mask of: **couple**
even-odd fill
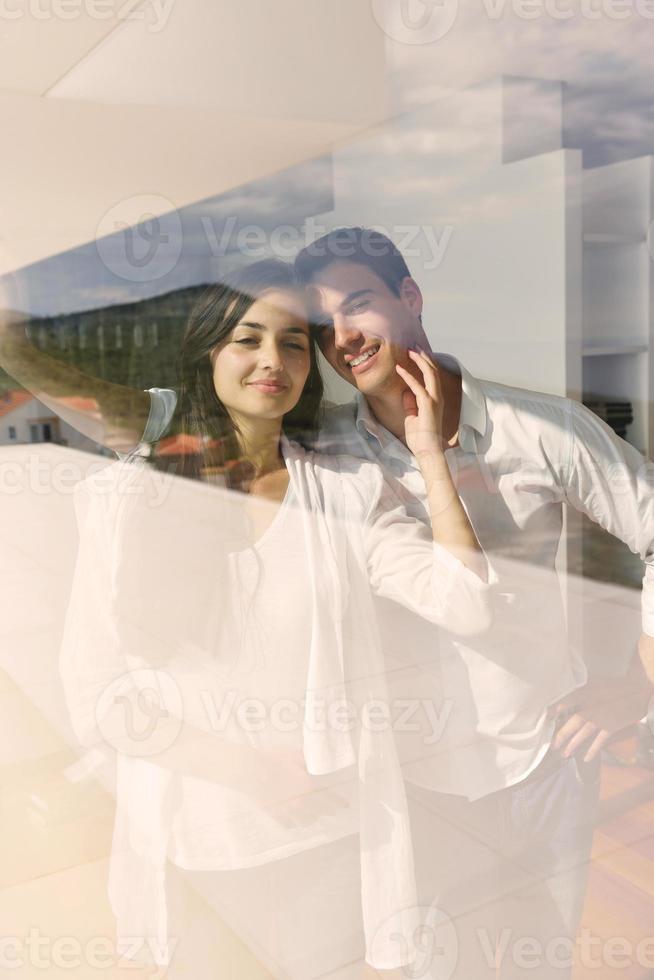
[[[182,481],[163,474],[165,506],[154,510],[137,490],[153,478],[141,455],[116,465],[115,495],[94,495],[93,480],[79,485],[76,496],[81,544],[61,654],[62,677],[76,733],[89,748],[109,731],[116,748],[121,708],[129,692],[122,685],[133,679],[136,701],[154,682],[172,680],[183,698],[183,711],[164,701],[170,723],[185,722],[170,744],[154,754],[119,752],[117,806],[109,884],[120,935],[153,935],[164,949],[169,934],[165,858],[190,872],[208,871],[213,905],[246,936],[275,974],[307,978],[345,969],[361,971],[361,932],[369,965],[385,968],[412,964],[418,916],[407,804],[390,726],[368,721],[367,714],[387,701],[371,592],[403,605],[417,617],[462,635],[488,630],[492,613],[486,563],[447,467],[442,440],[442,405],[437,368],[423,352],[412,350],[395,370],[404,387],[405,440],[422,467],[431,525],[408,516],[375,462],[307,451],[297,440],[316,439],[323,390],[304,292],[290,266],[272,259],[244,269],[230,284],[207,288],[192,311],[182,343],[179,390],[171,424],[175,431],[199,439],[204,450],[188,460]],[[217,706],[236,693],[243,703],[302,705],[301,724],[240,731],[238,724],[216,736],[202,707],[209,693]],[[347,705],[354,709],[356,727],[319,723]],[[308,902],[315,906],[303,928],[298,919]]]
[[[437,906],[454,923],[459,941],[455,977],[521,977],[535,965],[521,957],[521,941],[536,942],[539,978],[570,976],[574,941],[582,911],[598,793],[600,752],[611,736],[646,715],[654,677],[654,494],[646,460],[589,411],[573,401],[478,380],[447,355],[415,356],[431,348],[422,324],[422,295],[401,254],[386,236],[362,228],[337,229],[301,251],[295,263],[319,347],[331,367],[359,392],[355,402],[325,411],[318,444],[321,451],[376,461],[410,516],[436,528],[427,461],[413,436],[415,400],[429,392],[434,363],[442,413],[437,427],[447,464],[480,546],[501,575],[493,593],[493,627],[477,636],[460,637],[419,624],[381,596],[375,603],[392,695],[411,700],[425,692],[450,711],[436,746],[424,734],[395,733],[409,798],[420,904]],[[643,631],[638,648],[622,677],[591,677],[579,652],[570,647],[555,566],[565,505],[578,509],[644,558]],[[177,395],[153,388],[144,440],[155,440],[166,428]]]
[[[538,977],[569,977],[571,949],[581,913],[597,792],[597,765],[601,748],[613,733],[644,716],[651,690],[640,660],[652,675],[654,636],[654,519],[651,488],[643,458],[588,411],[572,401],[477,380],[452,358],[432,354],[438,373],[409,349],[431,349],[423,328],[421,291],[393,243],[378,233],[355,228],[334,231],[300,253],[295,266],[320,349],[333,369],[359,391],[353,404],[326,411],[318,444],[321,451],[377,461],[410,517],[429,524],[433,487],[424,470],[434,459],[417,445],[419,404],[429,406],[430,451],[437,427],[457,492],[486,556],[525,563],[523,582],[510,581],[493,596],[493,628],[474,637],[430,630],[406,644],[404,622],[382,597],[377,606],[389,669],[405,692],[420,691],[452,706],[437,752],[402,736],[396,740],[408,791],[421,905],[436,905],[454,922],[458,939],[457,978],[525,975],[517,944],[526,937],[555,952],[539,962]],[[589,676],[579,656],[568,648],[561,595],[552,585],[565,505],[581,511],[638,552],[646,562],[643,595],[643,631],[638,650],[624,676],[607,681]],[[99,401],[113,437],[131,443],[148,418],[142,440],[154,442],[164,434],[174,411],[187,414],[189,402],[185,389],[127,393],[114,385],[55,370],[15,332],[7,332],[3,346],[5,363],[15,376],[56,409],[58,396],[85,393]],[[244,480],[275,504],[284,498],[286,478],[279,455],[252,442],[254,470],[245,469]],[[245,347],[259,343],[260,328],[250,326]],[[277,403],[283,391],[260,396]],[[450,533],[437,519],[434,533]],[[443,415],[433,424],[436,400]],[[436,471],[443,475],[441,450]]]

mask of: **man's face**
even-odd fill
[[[404,386],[395,369],[396,364],[410,366],[406,350],[423,338],[419,318],[422,308],[422,298],[416,283],[408,277],[403,281],[398,298],[382,279],[366,266],[344,260],[338,260],[329,264],[314,277],[308,287],[309,315],[318,328],[317,341],[324,356],[338,374],[366,395],[379,395],[390,389]]]

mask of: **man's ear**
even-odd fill
[[[417,317],[421,316],[423,307],[423,299],[421,291],[418,285],[414,279],[410,277],[405,277],[402,282],[400,288],[400,297],[413,315]]]

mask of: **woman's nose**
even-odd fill
[[[262,366],[272,370],[280,370],[283,366],[283,361],[281,352],[278,346],[273,343],[264,345],[261,349]]]

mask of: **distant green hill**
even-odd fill
[[[15,387],[20,387],[5,371],[0,368],[0,395],[7,390],[17,388]]]
[[[50,355],[73,365],[89,374],[117,383],[139,388],[175,386],[176,364],[182,333],[190,310],[204,285],[174,291],[134,303],[116,305],[53,317],[27,319],[28,331],[33,343]],[[3,371],[0,377],[0,390],[17,386]]]

